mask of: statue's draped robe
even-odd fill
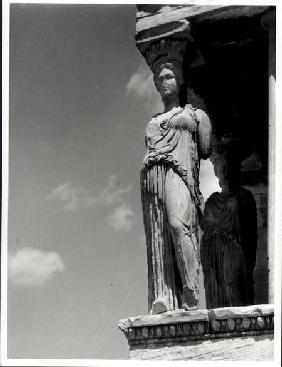
[[[249,190],[238,188],[235,192],[225,193],[215,193],[210,196],[205,205],[203,221],[203,233],[201,249],[201,259],[204,275],[207,308],[238,306],[248,305],[253,303],[254,294],[253,279],[252,277],[256,259],[257,230],[256,205],[253,197]]]
[[[165,188],[167,173],[172,169],[175,175],[180,176],[187,188],[187,193],[190,197],[191,206],[189,210],[193,214],[189,215],[190,222],[183,223],[183,227],[193,244],[195,251],[195,258],[189,260],[195,262],[194,267],[195,271],[193,275],[189,275],[189,286],[197,293],[199,266],[199,253],[200,219],[203,206],[203,199],[199,190],[199,168],[198,127],[201,118],[209,119],[204,112],[198,109],[194,109],[191,105],[186,105],[185,108],[178,107],[165,114],[157,115],[150,121],[145,132],[147,152],[143,164],[141,172],[141,189],[144,225],[146,237],[148,269],[148,298],[149,312],[152,312],[152,304],[156,300],[161,298],[168,310],[180,308],[183,301],[183,292],[181,280],[177,267],[174,248],[170,232],[165,203]]]

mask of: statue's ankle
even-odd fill
[[[197,298],[194,290],[189,288],[190,287],[186,286],[183,289],[184,301],[183,308],[187,310],[195,309],[199,308],[198,307],[199,302]]]
[[[156,314],[163,313],[169,310],[168,309],[166,302],[161,298],[158,298],[153,302],[151,310],[151,314]]]
[[[182,309],[186,310],[184,311],[188,311],[197,310],[198,308],[198,304],[191,306],[187,305],[187,303],[185,303],[182,305]]]

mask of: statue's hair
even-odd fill
[[[158,76],[162,69],[166,68],[170,70],[175,74],[176,78],[180,84],[181,85],[183,84],[184,80],[182,68],[182,64],[177,60],[169,60],[165,62],[162,60],[154,65],[154,82],[156,86],[156,80]]]

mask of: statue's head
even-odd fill
[[[239,138],[229,134],[226,134],[220,137],[213,136],[212,141],[213,148],[212,149],[212,154],[210,158],[212,162],[214,167],[214,171],[219,180],[219,184],[221,187],[226,186],[233,188],[240,186],[241,173],[241,169],[240,148],[242,144],[241,140]]]
[[[222,187],[227,185],[231,188],[235,188],[239,186],[240,184],[240,162],[236,159],[223,155],[218,160],[214,166],[214,169],[215,173],[219,180],[219,185]]]
[[[181,86],[184,82],[183,74],[181,65],[177,60],[173,61],[169,60],[168,62],[161,62],[156,65],[154,69],[154,81],[156,88],[160,94],[163,100],[175,98],[179,96]]]
[[[228,169],[228,163],[225,157],[223,155],[220,160],[218,160],[216,165],[214,167],[215,173],[219,180],[219,185],[222,187],[224,185],[228,184],[230,181],[230,173]]]

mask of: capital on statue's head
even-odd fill
[[[178,64],[182,67],[184,59],[184,57],[187,41],[183,42],[183,40],[172,40],[168,38],[164,38],[159,41],[152,44],[147,53],[148,59],[147,57],[147,62],[154,73],[161,64],[167,63],[171,63]]]
[[[138,48],[142,54],[153,73],[159,63],[164,63],[170,60],[174,60],[178,62],[182,65],[184,61],[184,58],[188,42],[193,43],[194,41],[190,31],[190,23],[186,20],[179,21],[175,21],[168,24],[160,25],[151,30],[149,35],[146,31],[142,31],[136,34],[136,43]]]

